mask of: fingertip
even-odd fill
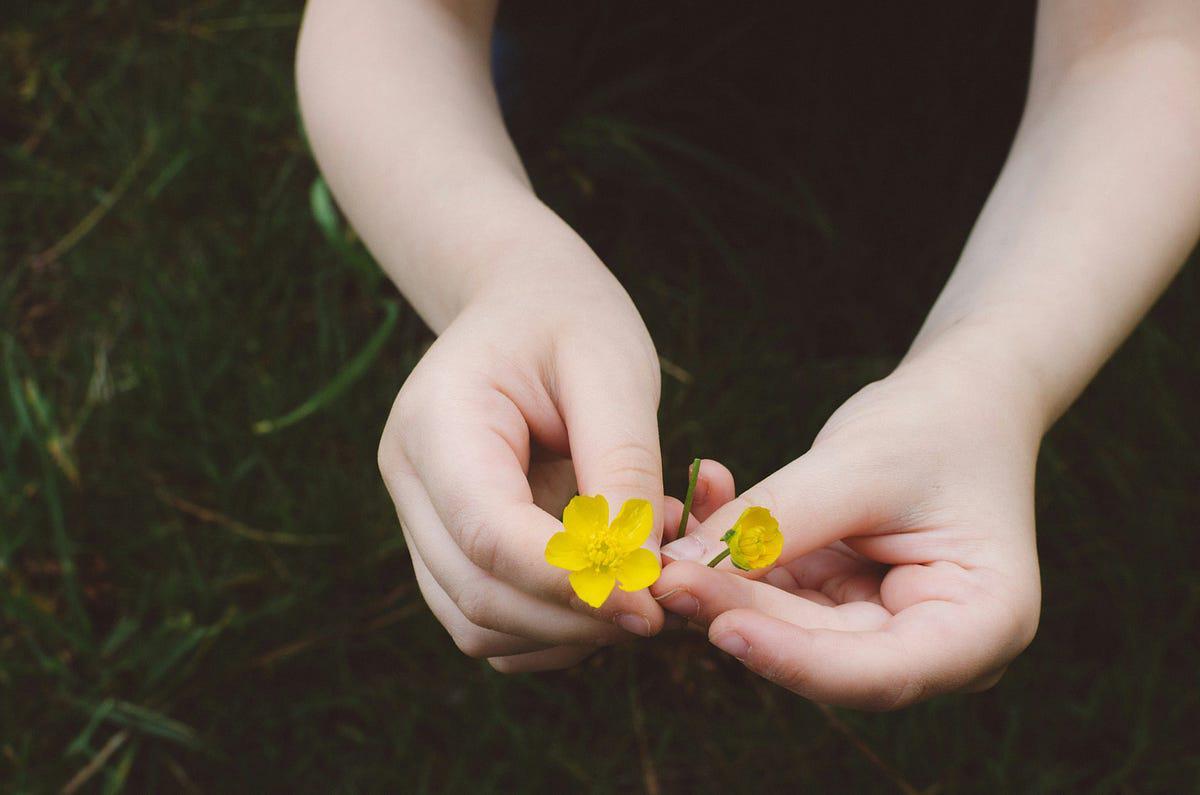
[[[748,670],[801,696],[820,703],[874,711],[887,711],[919,699],[925,691],[912,689],[906,674],[894,664],[893,650],[864,643],[866,633],[811,629],[765,615],[753,609],[741,608],[722,614],[709,628],[709,641],[720,648],[730,647],[743,652],[738,658]],[[733,644],[744,640],[744,651]]]
[[[763,623],[775,621],[749,608],[737,608],[721,614],[709,626],[708,636],[710,643],[737,659],[751,671],[777,684],[794,689],[786,672],[782,666],[776,648],[779,644],[763,633]],[[788,659],[788,670],[798,664],[797,659]]]
[[[701,563],[711,559],[715,554],[709,541],[704,538],[699,532],[690,532],[683,537],[663,546],[660,551],[663,556],[669,558],[674,562],[691,561]]]
[[[644,637],[652,637],[660,633],[663,629],[666,615],[660,604],[655,600],[648,589],[636,593],[637,615],[640,622],[644,622],[646,630]]]
[[[711,459],[702,459],[694,496],[692,513],[701,522],[726,503],[733,499],[736,495],[734,478],[730,470],[718,461]]]
[[[487,659],[487,663],[496,671],[502,674],[506,674],[515,672],[515,665],[511,659],[504,657],[492,657]]]
[[[649,637],[657,633],[653,629],[648,619],[643,615],[636,613],[620,613],[615,616],[614,621],[617,625],[631,634],[643,637]]]
[[[615,590],[599,608],[592,608],[573,594],[568,604],[572,609],[592,617],[609,625],[617,636],[610,638],[606,637],[605,642],[626,640],[630,634],[642,637],[652,637],[662,631],[665,615],[662,608],[646,589],[634,592]]]
[[[709,642],[717,646],[716,639],[723,636],[733,634],[742,635],[738,630],[738,624],[729,617],[734,611],[729,611],[716,617],[709,625],[707,629],[707,633]]]
[[[735,631],[730,631],[714,634],[710,631],[710,642],[718,648],[742,662],[746,661],[751,647],[748,641],[739,633]]]
[[[786,622],[767,616],[755,609],[746,607],[729,609],[716,617],[709,626],[709,640],[716,645],[721,646],[717,639],[729,635],[735,635],[746,642],[746,653],[740,658],[757,671],[756,663],[760,663],[762,655],[753,653],[755,649],[761,650],[774,648],[779,645],[777,640],[773,641],[773,630]],[[805,631],[797,626],[786,624],[787,628],[798,633]]]
[[[522,654],[487,658],[487,662],[495,670],[503,674],[530,673],[562,669],[574,666],[597,650],[586,646],[568,645]]]

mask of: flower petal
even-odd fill
[[[760,527],[766,529],[778,530],[778,522],[771,514],[768,509],[760,506],[752,506],[744,511],[735,524],[735,528],[756,527]]]
[[[626,552],[637,549],[647,540],[653,528],[653,508],[648,501],[641,499],[630,499],[624,503],[619,514],[612,522],[612,529],[621,549]]]
[[[743,570],[750,570],[764,568],[773,564],[779,558],[783,545],[783,541],[778,522],[767,509],[756,505],[746,509],[723,539],[727,542],[731,553],[730,559],[734,566]]]
[[[783,538],[782,533],[776,531],[768,533],[767,537],[764,543],[764,551],[763,566],[771,565],[778,559],[782,551],[783,545]]]
[[[737,568],[744,571],[748,571],[754,568],[753,564],[745,554],[745,547],[744,530],[739,528],[736,532],[732,531],[727,543],[730,552],[729,561]]]
[[[563,517],[563,524],[566,532],[576,536],[585,542],[608,527],[609,509],[606,498],[602,495],[590,496],[579,495],[572,498],[564,510]]]
[[[615,586],[615,576],[610,569],[588,568],[573,572],[568,576],[571,586],[580,599],[594,608],[599,608],[604,602]]]
[[[661,567],[658,555],[646,548],[638,548],[626,555],[616,568],[616,576],[619,581],[621,589],[625,591],[637,591],[648,587],[658,579],[661,573]]]
[[[575,571],[585,568],[590,565],[587,553],[586,542],[576,535],[568,532],[560,532],[554,534],[548,541],[544,553],[546,562],[551,565],[571,571]]]

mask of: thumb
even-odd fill
[[[559,365],[559,406],[568,434],[568,443],[580,494],[606,496],[612,519],[627,499],[640,499],[650,502],[654,518],[649,546],[656,550],[662,533],[663,501],[663,478],[657,419],[658,388],[656,383],[645,377],[641,370],[624,363],[612,368],[597,366],[600,362],[574,357]]]
[[[663,525],[663,482],[657,423],[658,384],[629,363],[615,362],[615,366],[603,367],[604,361],[591,357],[572,357],[558,367],[558,405],[567,429],[568,443],[580,495],[603,495],[608,503],[611,522],[628,499],[646,500],[651,510],[649,535],[643,546],[655,553],[656,563]],[[646,589],[627,592],[619,587],[610,592],[603,609],[616,614],[618,624],[634,633],[647,636],[657,634],[663,626],[664,612]]]
[[[880,514],[878,507],[886,500],[878,480],[838,459],[836,454],[813,450],[778,471],[718,509],[693,532],[663,547],[661,551],[664,558],[707,563],[727,547],[722,538],[746,509],[755,506],[767,508],[778,521],[784,538],[784,546],[777,563],[782,564],[811,551],[864,531],[876,523]],[[733,568],[727,559],[720,564],[720,568]]]

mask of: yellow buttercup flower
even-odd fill
[[[772,565],[780,556],[783,545],[783,537],[778,522],[765,507],[752,506],[743,512],[733,527],[721,539],[727,543],[731,561],[738,569],[747,570],[762,568]]]
[[[555,534],[549,539],[545,551],[545,560],[550,564],[570,571],[569,582],[579,598],[593,607],[601,607],[618,581],[622,590],[635,591],[650,587],[662,573],[658,555],[642,546],[651,533],[654,519],[652,506],[647,500],[628,499],[610,525],[608,502],[602,495],[574,497],[564,510],[563,519],[564,531]]]

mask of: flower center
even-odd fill
[[[763,540],[760,533],[751,531],[749,532],[744,532],[739,540],[739,548],[742,555],[748,558],[754,558],[762,554],[763,550]]]
[[[587,556],[593,566],[599,568],[607,568],[615,565],[622,556],[621,551],[611,543],[608,533],[600,533],[590,539],[587,546]]]

